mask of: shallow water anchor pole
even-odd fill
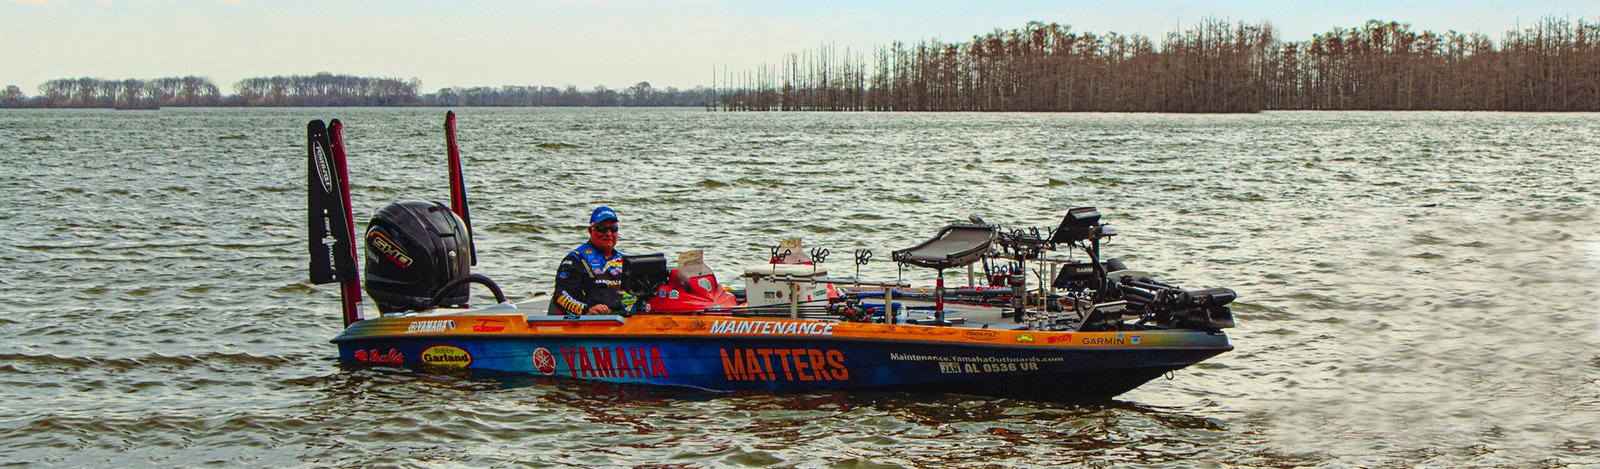
[[[343,322],[346,327],[363,319],[361,311],[361,290],[348,183],[348,172],[342,134],[342,124],[337,118],[326,124],[320,120],[312,120],[307,127],[308,155],[308,231],[310,255],[309,281],[314,284],[340,283]]]
[[[328,125],[328,132],[330,156],[338,178],[338,188],[344,213],[343,225],[348,253],[341,253],[349,269],[341,269],[340,281],[341,285],[341,299],[345,328],[364,319],[361,309],[361,285],[357,261],[358,257],[355,244],[352,206],[351,204],[347,160],[342,131],[342,121],[333,118]]]

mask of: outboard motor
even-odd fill
[[[460,283],[442,296],[438,290],[448,282],[471,274],[472,256],[472,241],[465,223],[446,205],[436,202],[409,201],[391,204],[379,210],[368,225],[365,244],[365,289],[383,314],[421,310],[434,296],[441,296],[440,306],[461,306],[469,302],[468,286]]]

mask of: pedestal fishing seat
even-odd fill
[[[935,269],[938,273],[935,294],[935,322],[939,325],[949,325],[945,319],[943,270],[966,266],[979,260],[990,251],[996,235],[996,229],[993,225],[981,224],[953,224],[945,227],[931,239],[911,248],[893,251],[892,256],[897,263]]]

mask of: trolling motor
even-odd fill
[[[1066,265],[1051,283],[1053,287],[1080,291],[1079,313],[1084,315],[1078,330],[1118,330],[1122,328],[1121,316],[1136,315],[1140,318],[1135,326],[1151,323],[1163,326],[1214,330],[1234,326],[1231,310],[1226,306],[1238,296],[1233,290],[1225,288],[1190,290],[1151,279],[1147,273],[1131,270],[1119,259],[1100,260],[1100,240],[1118,234],[1115,226],[1100,223],[1100,214],[1093,207],[1078,207],[1070,210],[1052,236],[1051,242],[1068,244],[1083,250],[1090,258],[1090,262]]]
[[[1226,306],[1238,297],[1232,289],[1218,287],[1198,290],[1185,290],[1179,287],[1143,277],[1136,278],[1131,275],[1116,276],[1118,280],[1113,284],[1126,300],[1128,311],[1140,313],[1142,320],[1152,320],[1158,324],[1169,324],[1179,327],[1203,329],[1218,329],[1234,327],[1234,321],[1230,309]]]

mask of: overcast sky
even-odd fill
[[[1017,28],[1032,20],[1068,24],[1078,31],[1136,33],[1155,38],[1208,16],[1274,24],[1283,39],[1299,40],[1338,26],[1351,27],[1373,18],[1409,22],[1418,30],[1484,32],[1498,39],[1503,32],[1550,15],[1593,20],[1600,16],[1600,0],[1489,1],[1463,0],[1220,1],[1060,0],[1053,1],[855,0],[749,1],[731,0],[525,0],[521,1],[455,0],[5,0],[0,5],[0,86],[15,84],[33,96],[39,84],[52,79],[85,76],[110,79],[205,75],[230,95],[233,82],[249,77],[330,72],[355,75],[421,79],[425,93],[449,86],[537,85],[623,88],[644,80],[657,87],[709,85],[715,66],[741,70],[825,43],[866,52],[895,40],[938,39],[952,43],[999,28]]]

